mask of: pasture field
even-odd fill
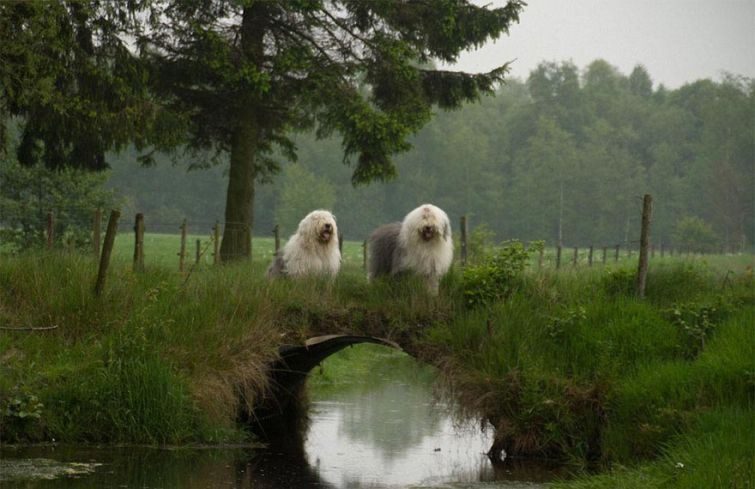
[[[145,233],[144,243],[145,251],[145,264],[147,268],[155,267],[178,270],[180,243],[180,234]],[[674,256],[666,254],[662,259],[658,251],[653,261],[658,264],[687,263],[701,263],[718,271],[740,270],[753,265],[753,254],[700,255],[678,254]],[[186,253],[186,269],[191,268],[196,263],[196,241],[200,240],[200,261],[196,270],[203,269],[213,264],[212,234],[188,234],[187,238]],[[636,266],[638,255],[636,249],[631,255],[625,250],[620,251],[618,260],[615,259],[615,250],[609,247],[605,264],[602,263],[602,249],[595,248],[593,258],[593,270],[601,270],[605,268],[623,268]],[[274,253],[274,239],[270,237],[254,237],[252,248],[252,264],[255,269],[264,269],[272,260]],[[344,271],[355,272],[363,269],[363,243],[358,241],[344,240],[342,256]],[[134,234],[129,232],[122,232],[117,235],[112,260],[125,265],[129,264],[133,258]],[[573,265],[573,248],[563,248],[562,253],[561,272],[589,273],[587,248],[581,248],[578,255],[577,266]],[[542,269],[554,269],[556,261],[556,247],[545,247],[542,264]],[[471,247],[469,260],[471,264],[485,255],[484,251]],[[529,258],[529,271],[537,271],[539,258],[534,252]],[[285,245],[286,239],[281,237],[281,248]],[[489,251],[493,247],[486,245],[484,249]],[[458,242],[455,248],[458,256]]]
[[[174,234],[144,233],[145,267],[158,267],[178,270],[180,243],[180,235]],[[200,239],[200,258],[198,270],[213,264],[213,250],[212,235],[188,234],[187,238],[186,253],[186,263],[187,269],[196,263],[196,242]],[[254,237],[252,248],[252,260],[255,267],[266,267],[271,262],[274,255],[274,239],[270,237]],[[134,233],[119,233],[116,237],[112,260],[124,263],[130,263],[133,258],[134,242]],[[362,243],[345,240],[343,247],[343,261],[345,267],[361,267],[363,258]],[[281,248],[285,245],[286,239],[281,238]]]
[[[457,265],[443,282],[439,298],[428,297],[415,281],[367,283],[362,270],[362,243],[346,242],[344,270],[336,280],[266,281],[262,275],[272,254],[272,239],[254,240],[254,260],[217,267],[204,264],[192,275],[177,273],[178,240],[170,234],[145,236],[146,271],[134,274],[130,262],[132,244],[125,233],[119,239],[104,295],[91,294],[96,268],[94,257],[68,253],[32,253],[0,259],[0,384],[0,436],[6,443],[43,441],[169,444],[249,441],[249,435],[234,422],[240,405],[252,406],[267,387],[267,364],[277,356],[278,346],[328,332],[382,335],[401,340],[411,354],[437,369],[443,389],[462,414],[488,420],[496,428],[496,447],[514,455],[557,459],[583,474],[559,487],[752,487],[755,446],[755,325],[752,255],[665,258],[651,262],[646,300],[633,296],[634,265],[631,261],[605,266],[537,270],[529,257],[530,268],[505,282],[505,292],[482,304],[470,305],[466,299],[476,283]]]

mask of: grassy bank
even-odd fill
[[[135,442],[164,443],[236,441],[247,436],[236,429],[235,418],[243,403],[251,407],[267,388],[267,364],[275,358],[281,343],[300,343],[310,336],[341,331],[398,337],[420,322],[427,324],[444,313],[433,300],[417,292],[416,284],[368,286],[359,267],[346,270],[335,284],[317,280],[268,282],[264,277],[265,263],[248,263],[208,268],[187,276],[165,267],[152,266],[144,273],[133,273],[130,264],[119,261],[113,263],[104,296],[97,298],[91,293],[97,268],[92,258],[66,254],[37,254],[0,260],[0,346],[0,436],[3,441]]]
[[[465,311],[446,324],[437,324],[427,335],[435,357],[444,359],[443,373],[466,414],[488,419],[496,428],[496,449],[515,456],[558,458],[580,470],[625,467],[600,478],[586,477],[563,487],[748,487],[752,486],[755,445],[754,405],[755,339],[755,305],[752,270],[740,262],[737,273],[728,270],[737,263],[728,258],[712,265],[700,262],[674,261],[652,266],[646,301],[633,297],[633,273],[620,268],[526,275],[504,300]],[[668,460],[679,459],[685,470],[670,470]],[[725,482],[708,485],[714,476]]]
[[[613,469],[605,475],[570,482],[577,487],[631,486],[634,480],[688,488],[717,476],[736,481],[752,478],[753,424],[753,328],[755,306],[750,256],[655,260],[651,267],[646,301],[633,298],[633,272],[616,266],[516,274],[496,300],[469,305],[469,289],[480,285],[456,269],[444,282],[439,299],[426,296],[416,282],[367,284],[362,271],[359,243],[350,244],[355,254],[333,284],[315,280],[266,282],[263,275],[267,260],[204,269],[199,273],[180,275],[171,264],[147,266],[146,273],[133,274],[126,255],[114,263],[104,296],[96,299],[91,292],[95,271],[94,259],[69,254],[46,254],[4,258],[0,263],[0,325],[5,328],[56,327],[48,330],[0,332],[0,435],[4,441],[131,442],[157,443],[224,442],[247,439],[234,423],[239,409],[256,403],[267,387],[266,366],[282,343],[296,343],[316,334],[342,332],[379,335],[401,341],[413,355],[438,368],[450,393],[465,413],[489,420],[496,428],[496,447],[512,455],[556,458],[576,467]],[[345,366],[327,374],[339,376],[353,367]]]

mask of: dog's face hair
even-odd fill
[[[437,212],[435,210],[434,206],[424,205],[421,209],[420,221],[417,230],[422,240],[428,242],[442,236],[445,241],[447,239],[449,226],[445,219]]]
[[[310,213],[299,223],[299,233],[303,235],[310,233],[314,234],[317,241],[324,244],[330,243],[334,236],[337,236],[337,228],[334,215],[330,212],[321,210],[317,210]]]

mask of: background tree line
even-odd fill
[[[415,206],[428,200],[444,208],[455,219],[464,213],[470,216],[472,226],[485,224],[500,238],[540,239],[572,245],[625,243],[637,239],[642,193],[655,195],[654,241],[685,246],[692,235],[699,246],[739,248],[753,244],[754,223],[755,81],[727,74],[721,81],[699,80],[672,91],[656,85],[642,65],[626,75],[601,59],[580,70],[570,62],[541,64],[525,81],[511,80],[492,96],[453,112],[441,112],[411,140],[413,149],[397,158],[398,179],[354,188],[351,183],[352,169],[340,163],[342,152],[339,139],[319,140],[303,133],[294,139],[299,148],[299,162],[285,164],[273,183],[259,186],[256,196],[257,234],[267,234],[277,222],[286,234],[293,232],[300,217],[316,206],[333,209],[348,239],[363,239],[377,224],[398,219]],[[178,222],[182,218],[207,222],[222,218],[222,194],[227,184],[222,169],[188,172],[163,158],[155,168],[135,168],[135,153],[126,151],[110,159],[113,169],[107,185],[116,190],[134,211],[144,212],[155,224]]]

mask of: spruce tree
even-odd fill
[[[244,0],[157,0],[140,5],[135,18],[150,20],[137,36],[141,53],[151,66],[154,89],[186,125],[188,148],[231,155],[221,256],[225,260],[250,255],[255,183],[270,177],[278,167],[274,154],[295,160],[296,149],[289,136],[295,131],[316,128],[318,136],[341,135],[344,162],[353,165],[353,184],[389,179],[397,174],[391,157],[410,148],[408,138],[430,120],[433,106],[450,109],[492,91],[506,73],[506,64],[482,75],[431,69],[435,62],[453,63],[462,51],[480,46],[508,31],[525,4],[515,0],[500,8],[479,7],[463,0],[336,0]]]

